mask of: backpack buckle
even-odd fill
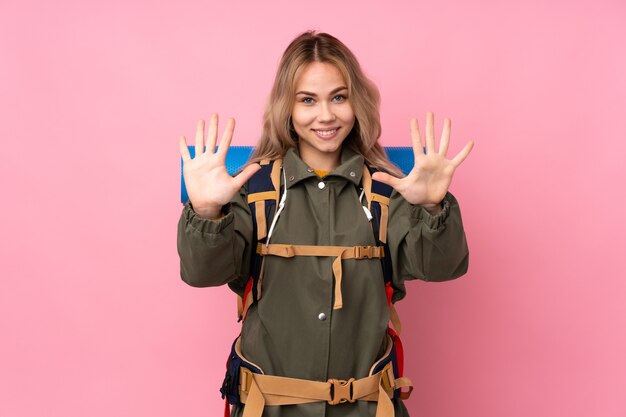
[[[243,366],[241,366],[240,369],[240,377],[239,386],[240,392],[242,392],[248,394],[250,390],[250,388],[252,384],[253,376],[251,371]]]
[[[359,259],[369,259],[373,257],[372,248],[371,246],[357,246],[355,247],[356,251],[356,257]]]
[[[392,362],[388,362],[381,371],[381,379],[380,383],[384,390],[387,392],[393,391],[395,387],[395,378],[392,366]]]
[[[334,405],[342,403],[349,402],[353,403],[356,401],[353,397],[353,391],[352,384],[355,380],[355,378],[351,378],[348,380],[334,379],[330,379],[327,381],[331,384],[330,387],[330,393],[331,399],[327,401],[330,405]]]

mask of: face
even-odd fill
[[[292,112],[292,120],[294,128],[299,138],[299,148],[300,156],[307,164],[313,168],[325,170],[331,170],[339,165],[342,144],[354,126],[355,118],[348,94],[347,84],[339,70],[333,65],[328,63],[312,62],[304,68],[296,81],[295,96],[295,101]]]

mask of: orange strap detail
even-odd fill
[[[264,274],[265,258],[263,258],[261,262],[260,272],[259,277],[257,283],[257,300],[261,298],[262,279],[263,279]]]
[[[375,246],[315,246],[301,245],[279,244],[273,244],[265,245],[260,242],[257,246],[257,253],[263,256],[270,255],[290,258],[296,256],[323,256],[336,257],[332,264],[333,274],[336,281],[335,288],[335,300],[333,309],[340,309],[343,305],[341,289],[342,275],[341,259],[371,259],[384,257],[384,248]]]
[[[388,206],[380,202],[381,211],[381,215],[379,227],[379,240],[385,244],[387,240],[387,229],[389,212],[388,210]],[[378,194],[374,194],[375,197]]]
[[[402,329],[400,319],[394,304],[390,304],[388,305],[390,316],[390,320],[394,329],[398,335],[400,335]]]
[[[247,199],[248,204],[255,202],[263,200],[273,200],[277,199],[277,191],[267,191],[263,192],[260,192],[256,193],[248,194]]]
[[[395,306],[392,302],[393,292],[393,288],[390,282],[385,283],[385,289],[387,300],[388,308],[390,316],[390,320],[395,331],[398,336],[400,335],[401,331],[401,323],[397,312]]]
[[[265,200],[255,201],[255,213],[257,232],[257,239],[260,240],[266,237],[267,233],[266,217],[265,212]]]
[[[389,206],[390,200],[389,198],[383,195],[372,193],[371,195],[372,201],[376,201],[380,203],[382,205]]]

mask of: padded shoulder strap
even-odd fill
[[[282,158],[274,160],[264,160],[260,161],[261,168],[248,181],[248,204],[251,211],[253,222],[253,233],[255,240],[252,245],[253,248],[267,237],[268,226],[272,221],[279,203],[280,195],[280,175],[282,163]],[[243,297],[238,299],[238,313],[239,321],[244,320],[249,306],[261,297],[261,283],[263,267],[263,258],[253,251],[250,267],[250,277]]]
[[[387,242],[387,229],[388,223],[390,198],[393,191],[392,187],[388,185],[372,179],[371,177],[378,169],[367,165],[364,168],[362,183],[368,202],[368,208],[372,214],[372,227],[378,244],[384,246],[386,255],[391,254]],[[392,280],[393,274],[392,262],[390,256],[386,256],[381,260],[386,289],[391,322],[398,335],[401,333],[401,323],[394,305],[392,301],[394,292],[397,291]]]

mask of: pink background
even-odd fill
[[[239,328],[235,318],[235,298],[226,288],[194,289],[181,282],[176,247],[176,226],[180,212],[178,135],[193,138],[196,121],[213,113],[237,118],[234,144],[253,145],[258,137],[262,112],[280,56],[291,39],[308,28],[329,32],[348,44],[382,92],[383,145],[410,145],[409,118],[416,115],[423,130],[426,111],[434,111],[437,135],[444,116],[452,118],[451,157],[471,138],[477,145],[455,176],[451,189],[460,201],[471,253],[469,272],[459,280],[437,284],[413,282],[399,310],[404,319],[408,374],[417,386],[407,405],[414,416],[444,417],[591,416],[626,416],[626,284],[624,280],[624,167],[626,119],[626,8],[621,1],[440,2],[284,1],[266,2],[79,2],[3,2],[0,6],[1,205],[0,228],[0,417],[77,416],[219,416],[224,405],[218,393],[228,349]]]

